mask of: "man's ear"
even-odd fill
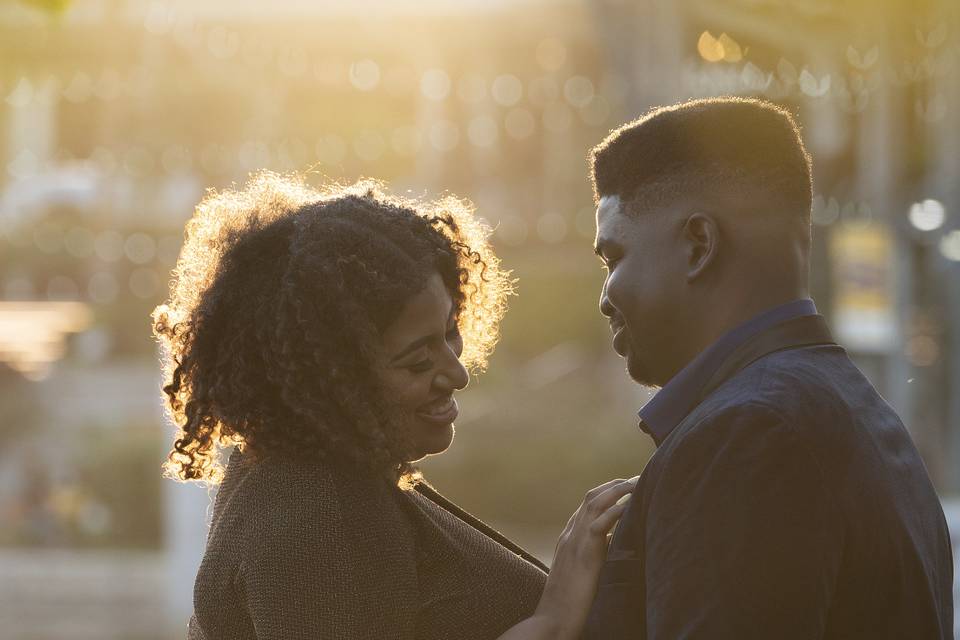
[[[719,226],[714,216],[703,212],[693,212],[684,223],[682,232],[687,248],[687,281],[690,282],[701,276],[714,262],[719,252],[721,239]]]

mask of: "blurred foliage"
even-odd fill
[[[0,535],[0,543],[31,546],[81,548],[158,549],[161,543],[163,506],[158,456],[161,435],[155,425],[127,425],[122,427],[111,425],[85,427],[57,437],[56,445],[70,453],[54,470],[42,463],[33,450],[28,449],[18,494],[7,515],[7,521]],[[49,430],[46,437],[35,438],[42,448],[51,446]]]
[[[56,14],[64,13],[71,4],[71,0],[19,0],[23,3],[29,6],[41,9],[43,11]]]
[[[3,411],[0,421],[0,451],[8,450],[13,442],[33,433],[45,423],[45,402],[37,395],[35,386],[21,375],[0,362],[0,405]]]
[[[95,537],[87,536],[83,542],[92,546],[155,549],[160,547],[163,528],[162,523],[163,504],[161,493],[160,465],[157,454],[161,447],[162,434],[158,432],[156,424],[128,425],[119,429],[115,427],[93,428],[86,430],[83,440],[77,445],[79,476],[86,491],[110,510],[110,525],[103,534]]]

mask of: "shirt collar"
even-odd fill
[[[758,334],[775,325],[799,317],[819,314],[812,299],[800,299],[771,308],[729,331],[698,355],[675,375],[638,413],[641,421],[639,427],[652,436],[658,446],[683,419],[700,401],[704,386],[732,352]]]

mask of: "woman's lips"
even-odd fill
[[[446,400],[432,403],[418,410],[415,414],[422,419],[432,423],[444,425],[452,423],[459,416],[459,408],[456,399],[451,396]]]

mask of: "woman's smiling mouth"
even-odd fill
[[[459,416],[459,408],[456,399],[451,395],[443,397],[419,408],[416,413],[417,416],[429,422],[445,425],[453,422]]]

